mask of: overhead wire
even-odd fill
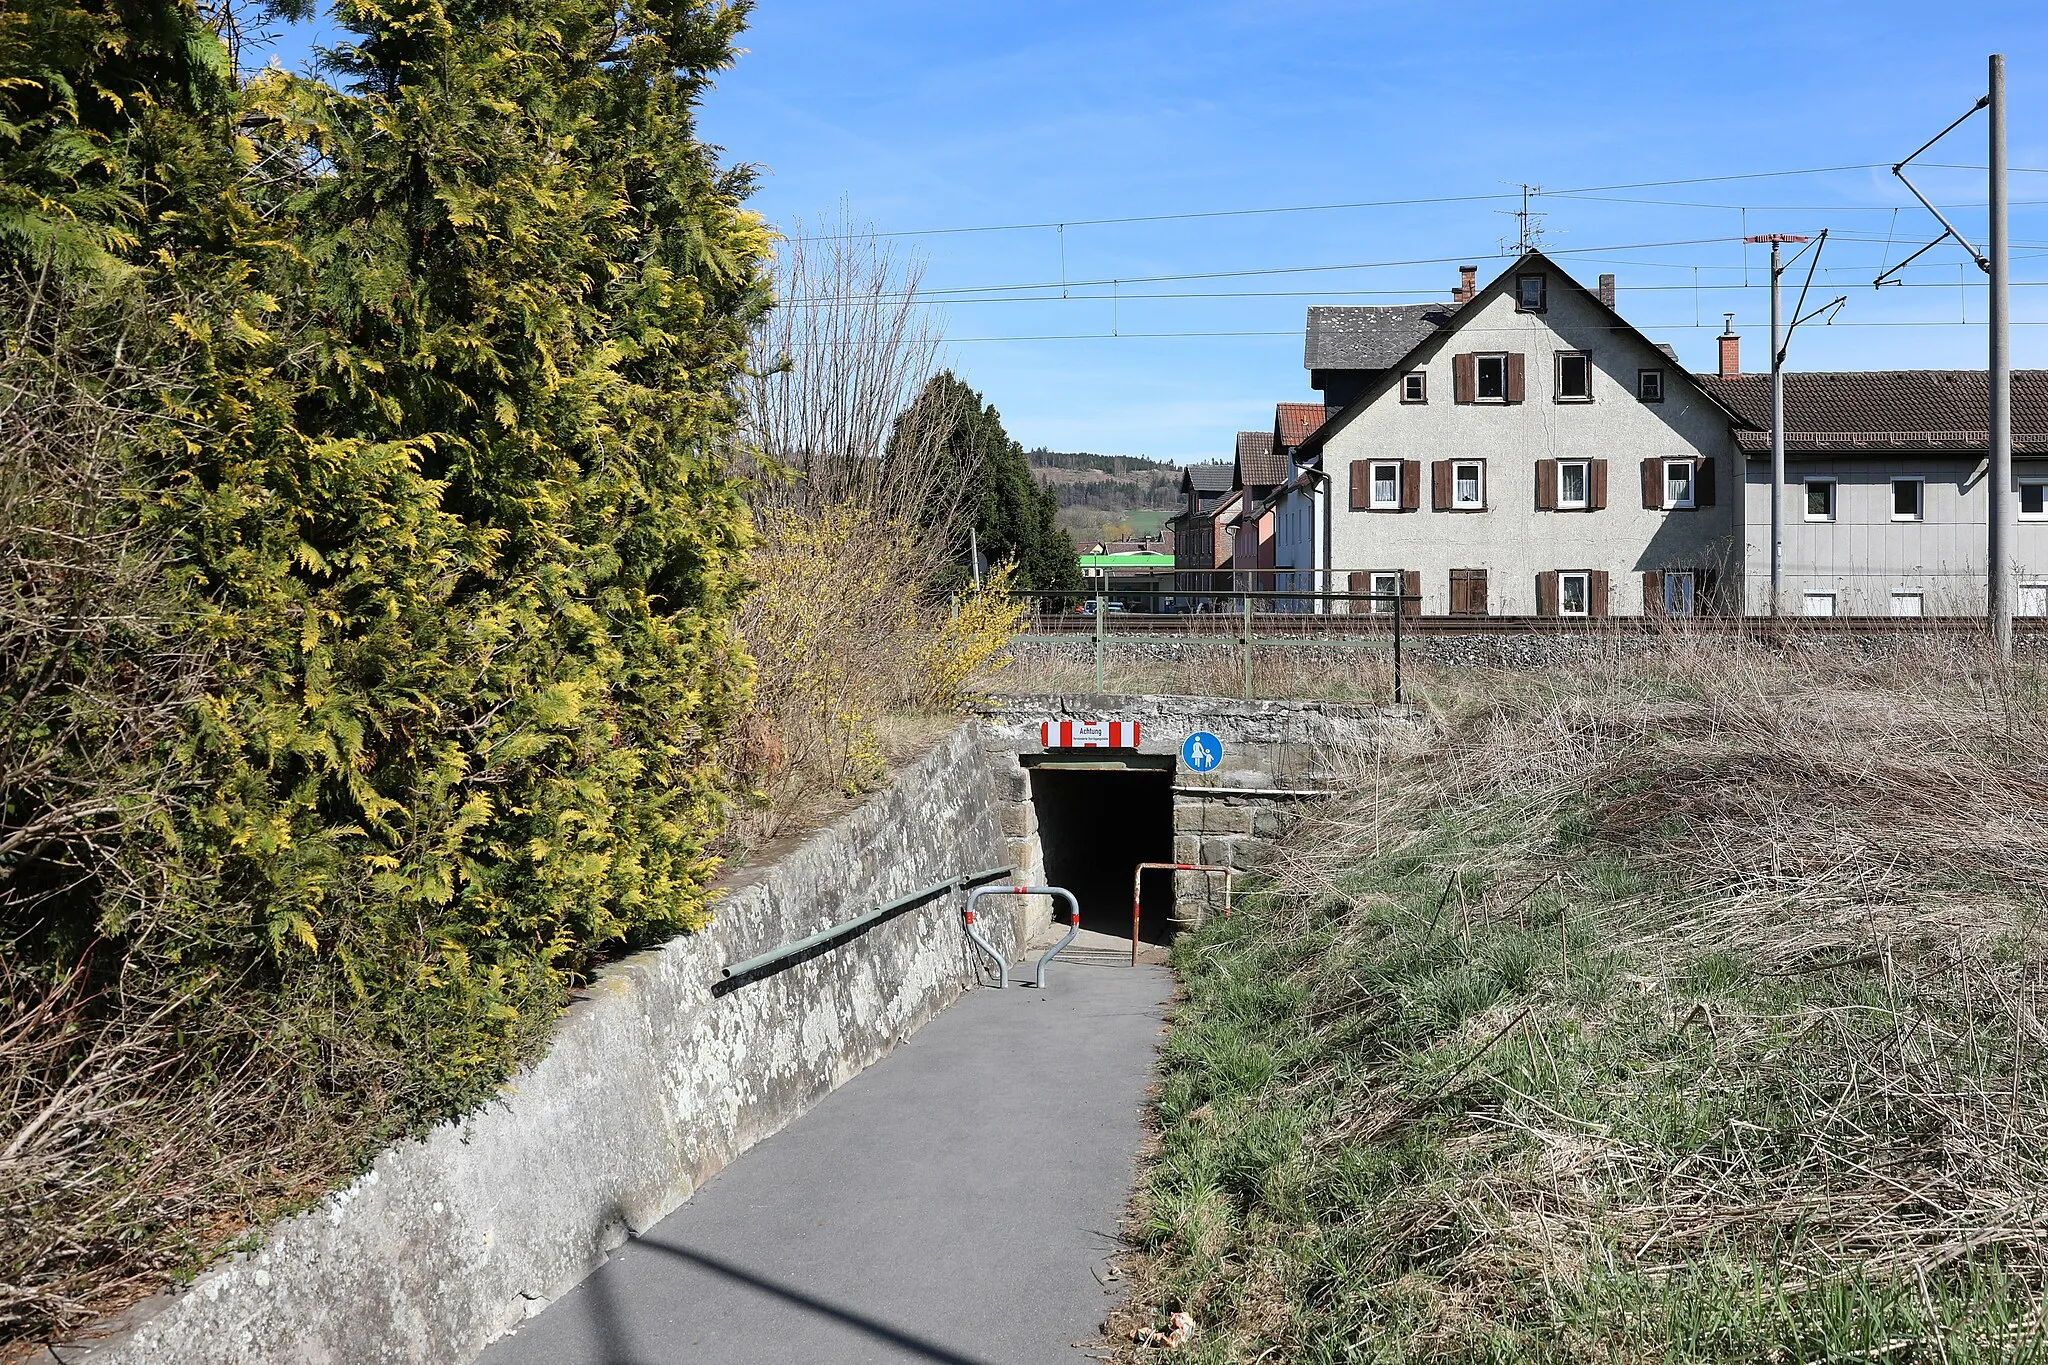
[[[1241,217],[1512,200],[1520,198],[1520,190],[1457,195],[1415,196],[1388,199],[1081,218],[1051,219],[1018,222],[816,235],[809,239],[818,241],[873,237],[911,237],[1040,230]],[[1890,163],[1856,163],[1833,166],[1669,179],[1536,191],[1544,197],[1583,197],[1618,191],[1759,180],[1871,170],[1888,170]],[[1947,163],[1925,163],[1944,169],[1981,170],[1986,168]],[[2048,168],[2008,168],[2010,173],[2048,173]]]
[[[1300,328],[1274,330],[1186,331],[1047,334],[1000,336],[947,337],[946,344],[1103,340],[1245,338],[1301,337]],[[1980,323],[1952,321],[1856,321],[1831,323],[1831,328],[1939,328],[1980,327]],[[1680,330],[1712,330],[1720,324],[1702,323],[1635,324],[1634,330],[1641,332]],[[2036,321],[2013,320],[2011,325],[2018,327],[2048,326],[2048,319]],[[811,343],[829,345],[843,343]]]

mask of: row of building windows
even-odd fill
[[[2048,583],[2035,582],[2019,584],[2016,614],[2023,617],[2048,617]],[[1926,614],[1926,593],[1920,588],[1903,588],[1889,591],[1889,614],[1895,617],[1920,617]],[[1840,595],[1832,590],[1807,590],[1802,593],[1802,609],[1805,616],[1819,618],[1835,617],[1838,613]]]
[[[1537,506],[1539,510],[1596,511],[1606,507],[1606,460],[1539,460],[1537,468]],[[1352,464],[1351,510],[1398,512],[1420,509],[1420,461],[1372,460]],[[1645,460],[1643,468],[1643,506],[1652,510],[1689,510],[1712,503],[1708,474],[1696,458]],[[1432,470],[1432,507],[1441,511],[1486,511],[1488,504],[1486,460],[1435,461]]]
[[[1599,617],[1609,614],[1609,574],[1603,570],[1549,570],[1537,576],[1538,615],[1572,617]],[[1378,570],[1352,576],[1352,592],[1364,595],[1356,610],[1378,615],[1394,614],[1398,603],[1403,615],[1416,615],[1419,610],[1419,575],[1416,571]],[[1693,570],[1668,570],[1643,573],[1644,611],[1655,616],[1690,617],[1702,608],[1703,575]],[[1454,569],[1449,572],[1449,613],[1455,616],[1488,615],[1488,572],[1483,569]]]
[[[1461,354],[1454,357],[1454,400],[1459,403],[1504,404],[1523,402],[1523,357],[1515,352]],[[1564,403],[1589,403],[1593,401],[1593,368],[1590,353],[1583,351],[1554,352],[1553,401]],[[1645,367],[1636,371],[1636,397],[1643,402],[1662,402],[1665,395],[1665,370]],[[1429,403],[1428,372],[1416,369],[1402,375],[1401,402],[1412,405]]]
[[[1839,494],[1837,478],[1830,476],[1809,476],[1803,479],[1804,519],[1810,522],[1831,522],[1836,520]],[[1925,519],[1925,478],[1920,476],[1891,477],[1891,520],[1897,522],[1917,522]],[[2023,480],[2019,482],[2020,519],[2048,521],[2048,480]]]

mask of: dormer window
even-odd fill
[[[1523,274],[1516,277],[1516,311],[1527,312],[1544,312],[1546,307],[1546,277],[1541,274]]]

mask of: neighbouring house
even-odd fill
[[[1182,509],[1167,521],[1173,532],[1174,587],[1177,593],[1196,600],[1229,591],[1229,571],[1234,555],[1228,535],[1218,523],[1232,516],[1239,496],[1234,488],[1235,468],[1232,461],[1204,461],[1185,467],[1181,482]]]
[[[1981,615],[1986,609],[1988,494],[1987,380],[1984,371],[1789,372],[1785,373],[1786,487],[1782,512],[1781,613],[1808,615]],[[2048,371],[2014,371],[2011,396],[2017,524],[2012,539],[2015,614],[2048,617]],[[1738,340],[1730,332],[1721,338],[1720,374],[1701,376],[1702,386],[1741,419],[1734,438],[1743,460],[1745,607],[1752,615],[1770,612],[1770,386],[1768,374],[1740,374]]]
[[[1130,611],[1158,611],[1166,597],[1174,591],[1175,563],[1173,556],[1150,549],[1131,550],[1098,543],[1078,557],[1086,591],[1092,596],[1101,595]]]
[[[1314,562],[1299,543],[1300,515],[1294,506],[1299,500],[1301,473],[1295,457],[1303,442],[1317,430],[1332,410],[1319,403],[1277,403],[1270,450],[1260,483],[1247,491],[1254,499],[1244,515],[1256,529],[1256,564],[1267,571],[1258,575],[1258,587],[1265,591],[1305,592],[1312,587],[1312,579],[1305,572]],[[1311,597],[1270,599],[1265,604],[1270,610],[1301,611],[1313,609]]]
[[[1313,384],[1336,410],[1293,453],[1296,471],[1314,470],[1278,520],[1306,523],[1318,574],[1334,590],[1406,595],[1405,611],[1422,615],[1673,616],[1741,609],[1742,515],[1735,414],[1667,349],[1651,341],[1616,312],[1611,275],[1590,291],[1542,253],[1531,250],[1482,288],[1467,266],[1449,304],[1310,309],[1305,357]],[[1305,537],[1297,524],[1276,536],[1293,552]]]
[[[1238,432],[1236,440],[1233,476],[1233,489],[1241,495],[1238,508],[1232,523],[1234,580],[1237,588],[1269,593],[1273,588],[1275,556],[1273,509],[1269,498],[1289,478],[1291,448],[1300,441],[1295,429],[1300,423],[1277,417],[1274,431]],[[1302,404],[1284,404],[1283,408],[1308,407]]]

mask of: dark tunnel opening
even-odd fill
[[[1048,882],[1068,889],[1078,898],[1083,928],[1125,938],[1130,935],[1133,874],[1139,862],[1170,862],[1173,858],[1172,759],[1152,760],[1133,756],[1128,765],[1041,762],[1031,766],[1031,788]],[[1140,936],[1146,943],[1169,943],[1173,921],[1173,872],[1164,869],[1145,872]]]

